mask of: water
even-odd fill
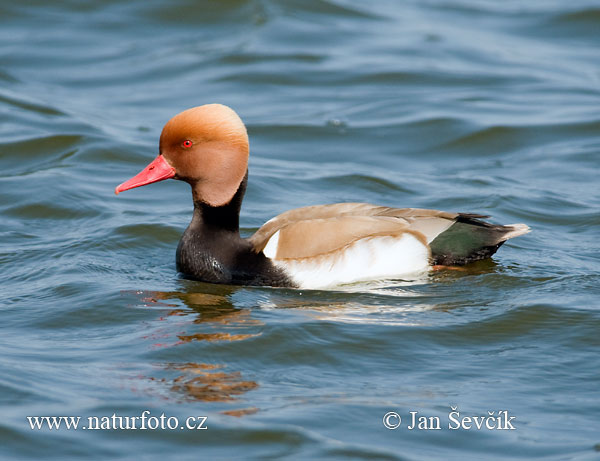
[[[597,1],[543,2],[440,0],[368,3],[341,1],[140,1],[0,3],[0,266],[2,333],[0,337],[0,454],[3,459],[162,459],[169,455],[182,459],[466,459],[499,458],[598,459],[600,448],[600,340],[598,231],[600,127],[599,11]],[[415,282],[381,282],[322,292],[218,286],[182,280],[175,271],[174,250],[192,212],[188,186],[171,180],[114,196],[114,186],[136,173],[155,156],[161,126],[180,109],[217,101],[234,107],[247,124],[251,140],[250,181],[241,219],[245,236],[279,212],[302,205],[351,201],[491,214],[496,223],[526,222],[534,231],[505,245],[493,259],[470,266],[466,272],[440,272]],[[26,416],[140,416],[144,410],[168,417],[206,416],[207,430],[31,430]],[[467,417],[505,410],[514,417],[515,430],[447,429],[452,405]],[[440,418],[442,430],[408,430],[410,411]],[[391,410],[404,417],[402,427],[388,431],[381,420]]]

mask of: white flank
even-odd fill
[[[411,234],[404,234],[398,237],[388,236],[366,238],[359,240],[342,250],[311,258],[272,260],[276,265],[282,268],[300,288],[309,289],[323,288],[360,281],[384,279],[388,279],[425,270],[429,267],[429,250],[424,244]],[[268,247],[276,235],[268,242]],[[264,253],[268,256],[266,247]]]
[[[276,255],[277,253],[279,237],[280,231],[277,231],[268,241],[263,251],[266,257],[273,259]]]

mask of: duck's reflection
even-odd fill
[[[223,365],[213,365],[198,363],[187,363],[183,364],[170,364],[167,368],[183,373],[174,379],[171,390],[183,394],[192,399],[202,401],[213,401],[219,402],[236,400],[236,396],[241,395],[258,387],[258,385],[255,381],[243,380],[241,372],[228,372],[222,371]]]
[[[181,291],[164,292],[160,291],[138,291],[133,293],[142,306],[169,310],[158,319],[177,323],[177,327],[170,325],[166,334],[163,326],[156,327],[151,334],[144,337],[154,340],[160,338],[161,342],[152,344],[157,348],[174,347],[191,343],[210,343],[242,341],[261,335],[257,329],[263,323],[252,317],[250,308],[235,308],[230,298],[237,288],[202,284],[197,283],[193,285],[194,292],[185,291],[192,288],[183,280]],[[245,379],[241,371],[231,370],[226,364],[218,363],[188,362],[180,363],[168,362],[161,365],[155,376],[146,377],[151,381],[169,385],[170,398],[208,402],[236,402],[246,393],[260,386],[256,381]],[[258,412],[256,407],[228,409],[221,413],[233,416],[241,416]]]
[[[190,346],[201,345],[208,349],[191,349],[192,354],[202,353],[210,357],[220,356],[220,352],[214,345],[251,340],[262,335],[264,324],[260,319],[270,310],[291,309],[312,320],[349,323],[412,326],[421,326],[431,321],[440,321],[439,317],[426,316],[426,312],[448,312],[456,308],[453,295],[459,279],[466,276],[480,276],[501,272],[502,268],[491,262],[478,262],[460,271],[436,271],[414,280],[369,282],[343,287],[336,291],[310,291],[222,286],[182,280],[178,291],[135,291],[136,304],[161,310],[160,320],[167,320],[165,324],[153,323],[150,334],[144,337],[153,340],[155,348],[185,347],[181,354],[190,359]],[[259,387],[259,383],[244,376],[243,371],[231,369],[233,365],[205,360],[201,361],[175,362],[162,362],[155,375],[147,378],[166,386],[170,398],[208,402],[222,402],[228,406],[241,404],[246,393]],[[222,413],[234,416],[242,416],[260,411],[255,407],[227,408]],[[462,287],[467,290],[470,283]]]

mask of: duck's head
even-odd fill
[[[219,104],[208,104],[183,111],[169,120],[163,129],[160,137],[159,154],[150,164],[134,177],[116,187],[115,194],[126,190],[171,178],[186,181],[192,186],[194,201],[200,201],[212,206],[221,206],[226,204],[233,198],[245,176],[248,164],[249,146],[246,128],[237,114],[229,107]]]

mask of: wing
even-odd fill
[[[489,257],[508,239],[522,235],[531,230],[524,224],[500,226],[480,220],[489,216],[465,213],[452,213],[435,210],[410,208],[393,208],[361,203],[343,203],[329,205],[312,206],[290,210],[272,219],[263,225],[249,240],[256,252],[263,251],[266,256],[275,259],[289,259],[308,258],[336,251],[364,238],[389,236],[400,237],[404,234],[411,234],[431,249],[432,264],[464,264]]]
[[[379,206],[363,203],[342,203],[338,204],[314,206],[294,209],[277,216],[266,223],[249,239],[256,252],[264,251],[268,257],[279,259],[306,258],[336,251],[364,238],[378,236],[399,236],[404,233],[412,234],[426,245],[451,226],[459,215],[435,210],[407,208],[402,209]]]

